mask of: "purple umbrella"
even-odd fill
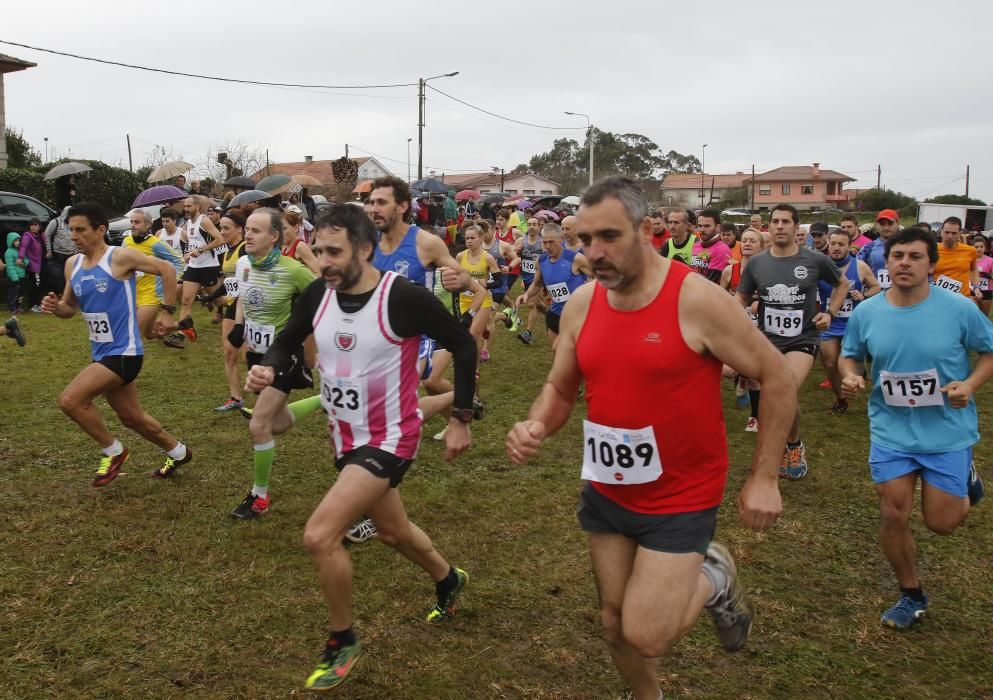
[[[520,211],[533,206],[533,203],[526,199],[516,202],[516,206]]]
[[[184,190],[172,185],[161,185],[149,188],[141,192],[133,203],[131,208],[136,208],[154,205],[185,198],[189,195]]]
[[[559,215],[554,212],[550,210],[545,209],[540,211],[535,214],[535,217],[547,217],[555,221],[559,221]]]

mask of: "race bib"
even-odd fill
[[[935,280],[934,284],[939,287],[958,294],[961,290],[963,284],[961,281],[955,280],[945,275],[941,275]]]
[[[764,318],[764,322],[763,326],[766,333],[774,334],[785,337],[794,337],[801,334],[803,323],[803,310],[789,310],[766,307],[763,312]]]
[[[114,335],[109,323],[109,319],[107,314],[103,312],[97,313],[82,313],[82,316],[87,324],[88,328],[89,340],[98,343],[109,343],[114,341]]]
[[[876,274],[878,280],[880,284],[881,289],[884,290],[889,289],[892,285],[889,274],[887,268],[883,267]]]
[[[989,291],[990,287],[990,279],[986,277],[980,277],[979,289],[984,292]]]
[[[879,383],[885,403],[890,406],[913,408],[925,406],[940,406],[944,405],[936,369],[932,368],[924,371],[904,373],[881,371]]]
[[[246,320],[245,334],[247,349],[253,353],[264,354],[268,350],[275,338],[275,326],[269,325],[255,324]]]
[[[321,376],[321,397],[323,406],[330,416],[337,420],[341,420],[350,423],[361,423],[364,419],[364,400],[361,381],[357,379],[348,377]]]
[[[535,260],[531,259],[522,258],[521,261],[520,266],[522,273],[532,275],[536,273],[536,264]]]
[[[638,484],[656,481],[663,473],[654,431],[651,426],[634,430],[608,427],[584,419],[584,455],[581,479],[611,484]]]
[[[225,293],[227,297],[233,299],[238,297],[239,289],[239,284],[236,277],[228,277],[224,279]]]
[[[850,317],[853,311],[854,307],[854,301],[850,298],[846,298],[846,299],[842,306],[836,315],[836,318],[845,318]]]
[[[566,303],[570,297],[570,290],[565,282],[561,282],[553,284],[546,285],[546,289],[553,303]]]

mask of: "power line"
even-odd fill
[[[585,131],[587,127],[560,127],[543,125],[526,122],[507,117],[487,110],[464,101],[440,90],[428,83],[428,88],[448,98],[475,110],[506,121],[540,129],[555,130],[567,130],[572,131],[581,130]]]
[[[412,82],[393,84],[369,85],[328,85],[281,83],[203,75],[150,67],[91,57],[13,42],[0,39],[0,44],[10,45],[46,53],[108,65],[171,75],[223,82],[287,88],[344,89],[365,89],[411,87],[419,84]]]
[[[428,165],[423,166],[429,169],[446,173],[483,173],[492,174],[492,168],[464,169],[448,168],[440,166]],[[403,164],[405,164],[409,161],[383,156],[350,143],[349,148],[372,156],[378,159]]]

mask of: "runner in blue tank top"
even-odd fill
[[[586,282],[593,274],[591,266],[586,257],[581,253],[563,248],[562,229],[558,224],[545,224],[542,230],[542,246],[545,252],[540,258],[533,283],[526,293],[518,297],[517,304],[529,303],[542,289],[546,290],[551,298],[551,305],[546,315],[546,324],[553,347],[558,333],[561,313],[572,292]]]
[[[527,221],[528,229],[527,234],[518,240],[514,251],[520,259],[522,282],[525,293],[533,283],[542,249],[540,232],[541,222],[536,218],[532,217]],[[517,336],[525,345],[531,345],[534,326],[541,301],[528,304],[528,316],[525,330]]]
[[[831,408],[832,414],[847,413],[848,403],[842,394],[841,378],[838,366],[842,341],[851,315],[855,307],[862,301],[877,294],[881,291],[879,283],[868,264],[851,256],[849,236],[842,229],[830,234],[828,240],[828,256],[844,275],[849,286],[848,296],[827,329],[821,333],[820,356],[836,399]],[[818,283],[822,311],[827,311],[828,302],[834,289],[828,282],[821,279]]]
[[[175,270],[169,263],[129,248],[110,248],[104,241],[109,219],[98,204],[82,203],[69,208],[67,219],[72,239],[81,252],[67,260],[65,267],[66,286],[61,298],[50,292],[42,301],[42,311],[70,319],[79,308],[85,321],[91,344],[93,362],[78,374],[59,396],[59,407],[100,445],[103,456],[92,484],[97,487],[107,484],[116,478],[130,453],[107,428],[93,400],[103,395],[124,425],[168,453],[164,466],[152,472],[152,477],[165,478],[192,459],[192,452],[164,430],[161,425],[141,409],[134,380],[142,367],[143,351],[137,320],[134,271],[161,277],[165,300],[160,317],[155,323],[155,335],[162,337],[176,328],[174,317],[177,287]]]

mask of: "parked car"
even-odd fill
[[[721,213],[722,216],[749,216],[752,214],[751,210],[745,207],[734,207],[723,210]]]
[[[123,216],[120,216],[110,220],[106,237],[108,244],[112,245],[119,246],[125,236],[130,230],[130,215],[138,209],[128,210]],[[140,208],[147,212],[151,217],[153,221],[158,218],[159,214],[164,205],[152,205]]]
[[[36,199],[26,195],[17,193],[0,191],[0,260],[6,247],[7,233],[14,232],[20,234],[27,230],[32,219],[37,218],[41,223],[43,231],[51,219],[56,217],[57,213],[49,207]]]
[[[827,208],[825,209],[811,210],[808,214],[815,215],[840,215],[850,213],[838,208]]]

